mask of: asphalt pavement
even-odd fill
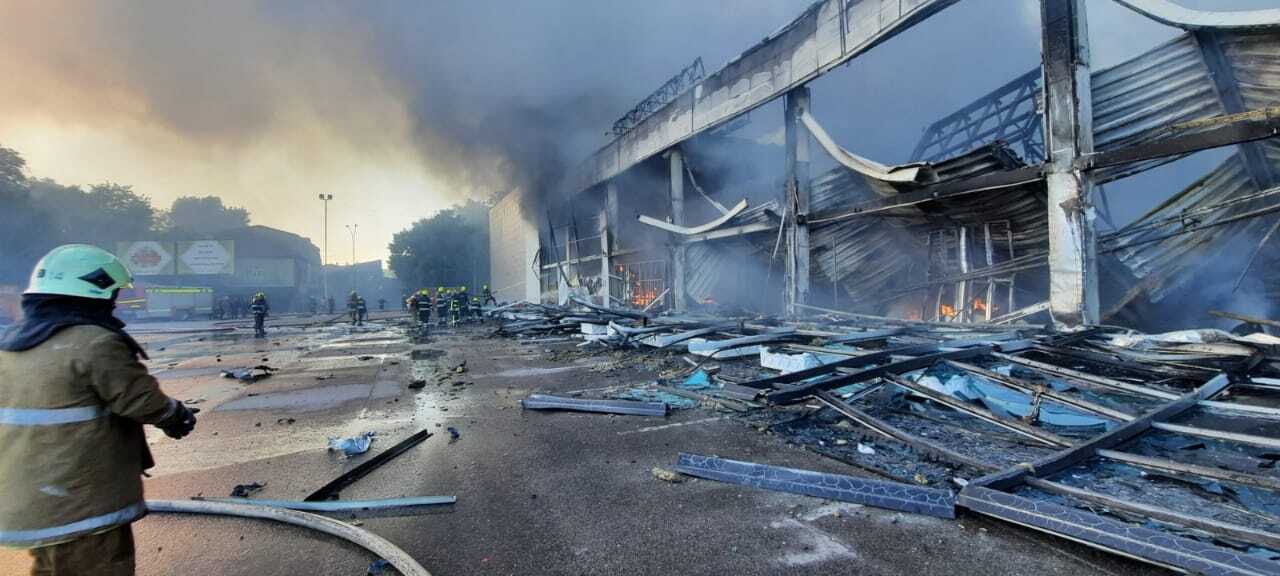
[[[446,512],[411,517],[347,519],[397,544],[437,575],[480,574],[724,574],[1009,575],[1156,574],[1162,571],[1023,528],[976,516],[945,520],[695,479],[673,484],[653,477],[653,467],[671,467],[681,451],[858,476],[858,470],[804,450],[729,415],[698,409],[677,411],[665,418],[522,410],[518,400],[533,392],[563,393],[649,381],[656,375],[643,366],[609,371],[607,355],[558,361],[553,353],[573,344],[530,344],[487,336],[491,327],[475,326],[436,334],[426,343],[410,343],[400,314],[383,312],[364,327],[296,318],[272,327],[267,340],[253,340],[250,330],[183,333],[198,326],[166,326],[141,336],[153,357],[151,364],[167,392],[202,409],[198,431],[183,441],[148,435],[159,464],[146,484],[148,499],[227,496],[236,484],[265,483],[253,497],[299,499],[377,452],[425,427],[435,435],[342,492],[343,500],[453,494],[459,501]],[[154,514],[136,523],[140,575],[362,575],[375,558],[356,546],[303,529],[253,520]],[[326,450],[327,439],[366,433],[377,434],[370,454],[348,458]],[[221,377],[221,370],[261,364],[277,369],[270,378],[251,383]],[[25,554],[0,551],[0,574],[25,574]],[[422,390],[408,387],[418,377],[428,381]]]

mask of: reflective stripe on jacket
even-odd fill
[[[20,352],[0,352],[0,495],[0,547],[30,548],[51,545],[134,521],[146,514],[140,474],[152,464],[141,423],[157,423],[176,409],[176,403],[167,397],[120,336],[97,326],[68,327],[35,348]]]

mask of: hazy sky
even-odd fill
[[[603,141],[611,121],[695,56],[702,56],[709,72],[799,14],[810,0],[649,0],[644,2],[529,0],[334,2],[316,1],[224,2],[0,0],[0,144],[24,153],[34,175],[82,185],[108,180],[131,185],[163,208],[179,195],[216,195],[250,210],[255,223],[288,229],[322,243],[320,192],[336,196],[330,207],[330,261],[350,261],[351,245],[343,224],[358,223],[357,258],[384,258],[392,233],[463,197],[487,197],[561,155],[575,162]],[[965,0],[935,18],[939,22],[876,50],[875,57],[841,70],[815,89],[815,110],[841,142],[863,142],[858,152],[898,156],[918,138],[921,125],[1035,65],[1038,57],[1037,4],[1031,0]],[[1174,34],[1104,0],[1091,0],[1090,14],[1097,64],[1112,64]],[[1280,0],[1182,0],[1188,6],[1242,8],[1280,6]],[[899,128],[884,109],[913,113],[919,120]],[[899,60],[934,68],[902,75]],[[965,54],[968,69],[946,61]]]

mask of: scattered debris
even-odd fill
[[[230,494],[231,497],[236,498],[246,498],[266,487],[266,483],[253,482],[249,484],[239,484],[234,487]]]
[[[433,435],[430,431],[425,429],[416,433],[385,450],[375,455],[327,484],[306,497],[304,500],[308,502],[326,501],[336,499],[340,491]]]
[[[384,559],[379,559],[370,564],[367,570],[367,575],[377,576],[386,573],[387,570],[391,568],[390,562]]]
[[[225,378],[229,378],[251,383],[270,377],[277,369],[264,364],[260,364],[251,368],[222,370],[221,375]]]
[[[425,379],[413,379],[408,386],[409,389],[421,389],[425,387],[427,382]]]
[[[655,478],[662,481],[670,483],[681,483],[685,478],[678,473],[665,468],[655,466],[651,470],[651,475]]]
[[[450,435],[450,442],[454,441],[460,438],[460,434],[458,430],[452,426],[447,427],[447,431]]]
[[[330,438],[328,441],[328,449],[331,451],[340,451],[348,456],[352,456],[362,454],[368,451],[375,436],[374,432],[367,432],[358,436],[346,438]]]

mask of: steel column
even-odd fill
[[[787,93],[785,112],[786,168],[785,203],[788,208],[785,308],[787,316],[795,316],[798,311],[795,305],[807,303],[810,289],[810,235],[807,221],[810,207],[810,159],[808,137],[799,119],[810,107],[810,93],[807,87],[802,86]]]
[[[1092,181],[1088,174],[1076,168],[1076,159],[1093,151],[1091,92],[1087,23],[1084,0],[1041,0],[1042,16],[1042,71],[1044,78],[1044,130],[1048,160],[1047,165],[1050,289],[1050,307],[1056,322],[1067,325],[1096,324],[1099,318],[1098,287],[1094,215],[1090,200]]]
[[[669,160],[670,174],[670,194],[671,216],[672,223],[681,226],[685,224],[684,189],[684,161],[682,151],[678,148],[672,148],[667,154]],[[687,309],[685,284],[686,246],[678,242],[672,247],[672,276],[671,293],[673,300],[673,309],[677,312],[683,312]]]
[[[601,280],[602,306],[607,308],[612,307],[612,260],[611,256],[612,240],[618,236],[614,227],[620,223],[618,216],[618,192],[616,183],[610,181],[605,188],[605,205],[601,215],[600,235],[601,241]]]

